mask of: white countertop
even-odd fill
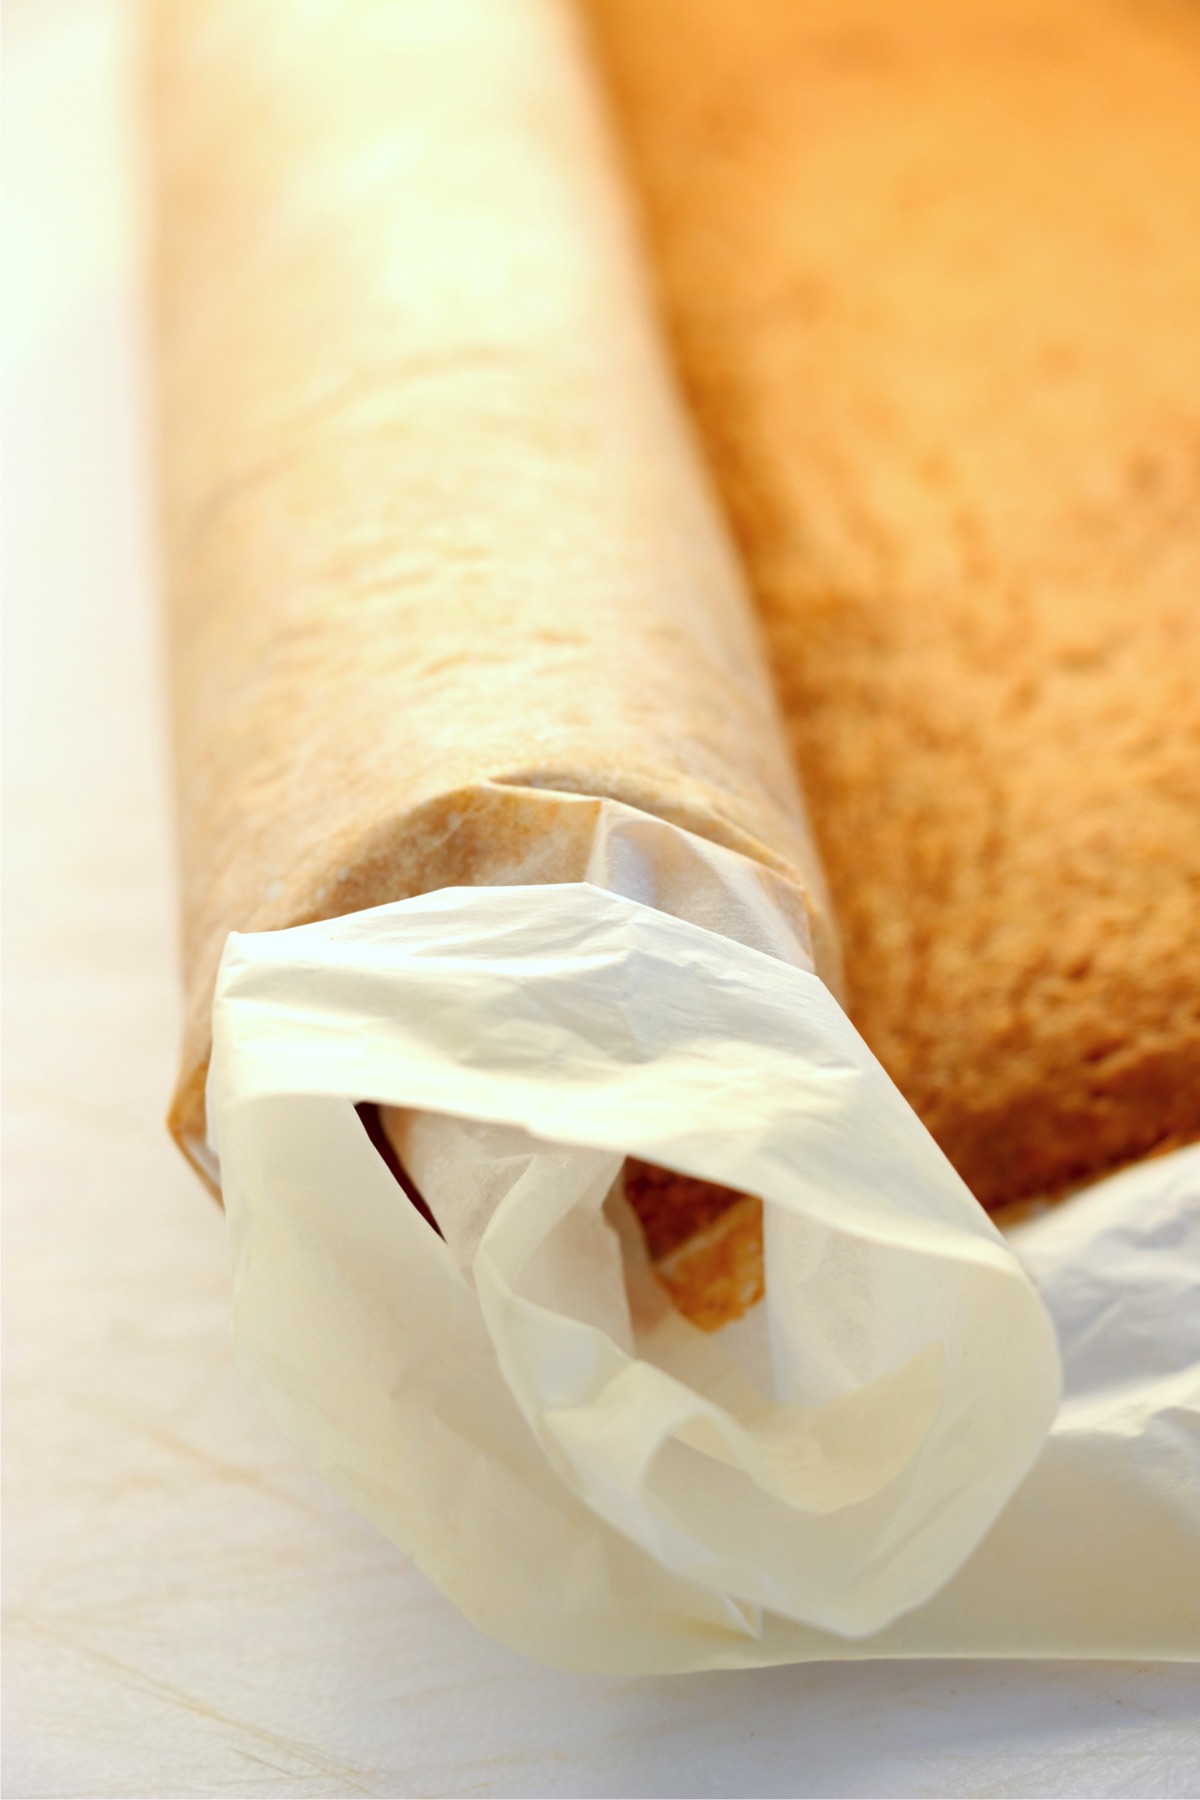
[[[4,1789],[7,1795],[1189,1795],[1200,1791],[1200,1685],[1195,1668],[1080,1664],[846,1664],[643,1681],[582,1678],[539,1670],[484,1639],[301,1462],[238,1384],[232,1364],[223,1219],[169,1144],[161,1124],[173,1067],[178,1016],[164,700],[155,606],[137,242],[131,10],[120,0],[10,0],[5,12],[6,476],[4,499],[6,870]]]

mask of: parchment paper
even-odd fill
[[[1200,1354],[1196,1322],[1199,1159],[1189,1153],[1159,1211],[1139,1215],[1134,1174],[1017,1235],[1044,1298],[809,970],[657,909],[651,852],[625,874],[638,898],[586,884],[445,891],[313,926],[229,940],[218,988],[209,1117],[235,1245],[237,1339],[245,1374],[293,1438],[473,1619],[533,1655],[570,1666],[646,1672],[864,1654],[1195,1656],[1200,1576],[1196,1425]],[[610,1192],[625,1151],[762,1195],[766,1206],[767,1299],[758,1313],[712,1337],[690,1329],[660,1300]],[[422,1114],[424,1184],[444,1239],[408,1203],[369,1142],[350,1102],[370,1098]],[[694,839],[685,848],[735,895],[752,864]],[[1071,1386],[1056,1420],[1058,1368],[1047,1300],[1062,1334]]]

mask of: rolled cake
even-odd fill
[[[745,0],[591,0],[590,15],[641,192],[681,371],[750,574],[841,926],[851,1017],[959,1170],[989,1207],[1056,1192],[1134,1158],[1200,1136],[1200,13],[1176,0]]]
[[[551,0],[161,0],[153,16],[163,483],[183,892],[187,1027],[171,1128],[204,1171],[204,1095],[214,974],[228,932],[276,929],[452,885],[578,880],[586,870],[599,800],[616,800],[756,859],[826,972],[834,955],[810,844],[751,610],[657,340],[575,17]],[[663,1256],[735,1203],[690,1187],[676,1202]],[[761,1226],[742,1209],[750,1256],[761,1260]]]

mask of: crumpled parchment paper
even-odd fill
[[[1195,1499],[1197,1380],[1195,1158],[1154,1214],[1127,1202],[1132,1175],[1003,1240],[810,969],[744,858],[633,814],[597,884],[454,889],[291,930],[230,938],[218,983],[207,1116],[232,1231],[236,1334],[242,1371],[288,1434],[473,1620],[537,1658],[574,1667],[649,1672],[838,1656],[970,1654],[1194,1655],[1200,1526]],[[665,1302],[615,1184],[625,1153],[763,1196],[767,1299],[746,1318],[714,1335],[695,1330]],[[404,1109],[439,1236],[401,1192],[353,1110],[362,1099]],[[1156,1352],[1169,1300],[1192,1320],[1188,1351]],[[1166,1242],[1129,1255],[1148,1216]],[[1052,1314],[1066,1350],[1067,1399],[1059,1412],[1059,1365]],[[683,918],[692,892],[707,923]]]

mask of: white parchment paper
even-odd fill
[[[1078,1387],[1058,1416],[1059,1366],[1051,1320],[1030,1278],[872,1058],[743,859],[619,808],[594,882],[452,890],[284,932],[230,938],[218,983],[208,1107],[235,1252],[235,1332],[244,1373],[297,1444],[481,1626],[541,1659],[581,1667],[649,1672],[854,1654],[1190,1654],[1196,1646],[1188,1593],[1200,1548],[1195,1502],[1197,1345],[1185,1365],[1132,1373],[1118,1345],[1095,1375],[1094,1283],[1111,1338],[1111,1286],[1126,1227],[1078,1239],[1079,1203],[1025,1234],[1023,1254],[1058,1313]],[[746,1319],[715,1335],[695,1331],[664,1301],[613,1188],[626,1152],[763,1196],[767,1300]],[[404,1109],[439,1236],[402,1194],[353,1112],[361,1099]],[[1160,1270],[1187,1288],[1187,1262],[1151,1255],[1134,1337],[1162,1312]],[[1137,1539],[1141,1567],[1106,1568],[1114,1536]],[[1161,1551],[1178,1577],[1162,1591]]]

